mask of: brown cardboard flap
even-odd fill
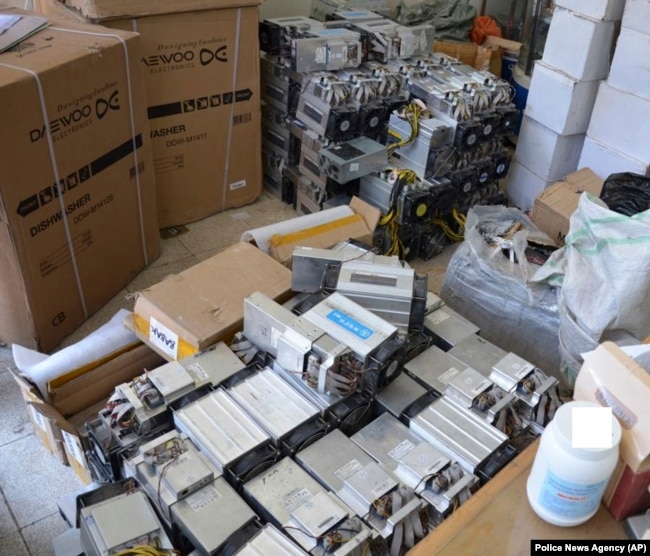
[[[368,229],[370,232],[374,231],[381,217],[381,211],[377,208],[370,205],[359,198],[355,196],[350,200],[349,206],[353,209],[355,213],[359,214],[363,217]]]
[[[66,5],[81,12],[85,17],[97,21],[120,18],[125,18],[186,12],[259,5],[262,0],[134,0],[63,0]]]
[[[167,336],[177,335],[177,359],[184,342],[193,345],[195,351],[205,348],[233,334],[241,327],[243,316],[243,299],[257,290],[276,300],[286,300],[291,290],[291,272],[275,260],[249,243],[241,242],[177,275],[172,276],[140,293],[135,303],[134,316],[136,335],[149,345],[155,346],[156,342],[152,340],[150,326],[152,317],[169,330]],[[175,358],[169,353],[164,353],[167,360]]]
[[[110,360],[98,367],[50,392],[50,397],[53,404],[62,416],[69,417],[98,402],[111,394],[116,386],[127,381],[140,374],[146,369],[150,370],[164,364],[165,360],[148,346],[140,343],[137,347]]]
[[[611,342],[605,342],[585,357],[585,361],[577,377],[574,394],[574,399],[594,402],[606,407],[611,407],[622,428],[622,436],[620,446],[620,458],[636,473],[650,468],[650,404],[650,375],[632,359]]]

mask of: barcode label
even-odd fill
[[[252,119],[252,113],[250,112],[248,113],[241,114],[235,115],[233,117],[233,126],[234,126],[247,123],[251,121]]]

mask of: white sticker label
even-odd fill
[[[372,495],[377,499],[383,496],[393,488],[395,484],[389,477],[372,490]]]
[[[38,426],[40,428],[45,431],[47,431],[47,427],[46,424],[45,419],[41,413],[37,411],[34,407],[30,405],[31,412],[34,420]]]
[[[311,492],[305,488],[300,489],[296,489],[289,493],[284,499],[283,504],[287,511],[291,512],[302,505],[307,501],[312,498]]]
[[[414,444],[408,440],[405,440],[396,446],[389,452],[389,456],[398,461],[402,459],[405,455],[415,448]]]
[[[350,172],[355,172],[359,171],[359,163],[351,163],[350,166]]]
[[[327,47],[318,47],[317,49],[316,47],[315,59],[316,63],[321,64],[322,64],[326,63],[327,59]]]
[[[271,327],[271,343],[272,347],[277,348],[278,346],[278,341],[281,335],[282,334],[280,330],[273,327]]]
[[[339,468],[334,472],[337,477],[342,481],[343,481],[349,477],[354,473],[362,468],[362,466],[358,460],[354,459]]]
[[[79,438],[67,432],[62,430],[62,434],[65,445],[68,452],[81,466],[86,467],[86,463],[85,459]]]
[[[448,319],[450,315],[442,310],[437,310],[430,314],[429,319],[432,323],[436,325],[441,323]]]
[[[193,377],[195,381],[203,381],[208,380],[209,376],[207,373],[199,363],[194,363],[189,366],[187,370],[192,377]]]
[[[454,377],[460,374],[460,371],[453,367],[452,367],[444,373],[437,379],[444,384],[448,384],[452,381]]]
[[[246,180],[240,180],[235,182],[234,182],[229,185],[229,189],[232,191],[243,188],[245,188],[247,184]]]
[[[486,379],[481,382],[478,386],[471,390],[471,395],[475,396],[481,393],[487,389],[491,385],[490,381]]]
[[[153,346],[157,347],[165,354],[170,356],[173,360],[177,360],[178,346],[178,335],[151,316],[149,326],[149,340]]]
[[[207,486],[188,496],[185,499],[193,511],[197,512],[202,510],[217,501],[222,496],[211,486]]]

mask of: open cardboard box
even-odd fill
[[[65,465],[71,465],[79,477],[86,484],[92,480],[84,452],[87,447],[87,438],[84,432],[84,423],[90,416],[95,416],[117,385],[128,381],[142,373],[144,369],[153,369],[163,364],[164,360],[147,346],[140,343],[138,346],[70,381],[55,390],[49,390],[51,403],[45,402],[37,388],[10,369],[19,386],[36,435],[47,449]]]
[[[240,242],[180,273],[169,277],[138,294],[133,313],[133,328],[136,336],[169,361],[185,358],[220,341],[228,342],[242,328],[244,299],[258,290],[278,302],[285,302],[291,295],[291,272],[271,257],[248,243]]]
[[[290,264],[293,251],[295,247],[329,248],[338,243],[350,239],[356,239],[365,243],[372,244],[372,236],[381,216],[381,212],[376,208],[354,196],[349,204],[354,214],[316,226],[300,230],[283,235],[274,235],[269,242],[270,252],[273,258],[286,265]]]
[[[585,361],[577,377],[574,394],[574,399],[594,402],[605,407],[611,407],[614,415],[618,418],[622,431],[619,453],[619,463],[605,492],[603,501],[617,520],[642,512],[650,506],[650,408],[647,403],[650,398],[650,374],[612,342],[605,342],[592,352],[585,356]]]

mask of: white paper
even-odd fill
[[[134,333],[124,327],[123,321],[131,313],[123,308],[111,318],[109,322],[102,326],[82,340],[50,356],[24,347],[16,344],[12,344],[12,353],[16,368],[37,386],[44,400],[49,402],[47,383],[63,375],[91,364],[121,350],[130,345],[134,345],[139,342]]]
[[[0,34],[4,33],[7,30],[17,23],[22,17],[17,15],[12,15],[0,14]]]
[[[313,227],[353,215],[354,211],[348,206],[341,206],[294,218],[244,232],[239,241],[248,242],[254,241],[258,248],[268,254],[270,252],[269,243],[270,238],[277,234],[284,235],[301,230]]]

